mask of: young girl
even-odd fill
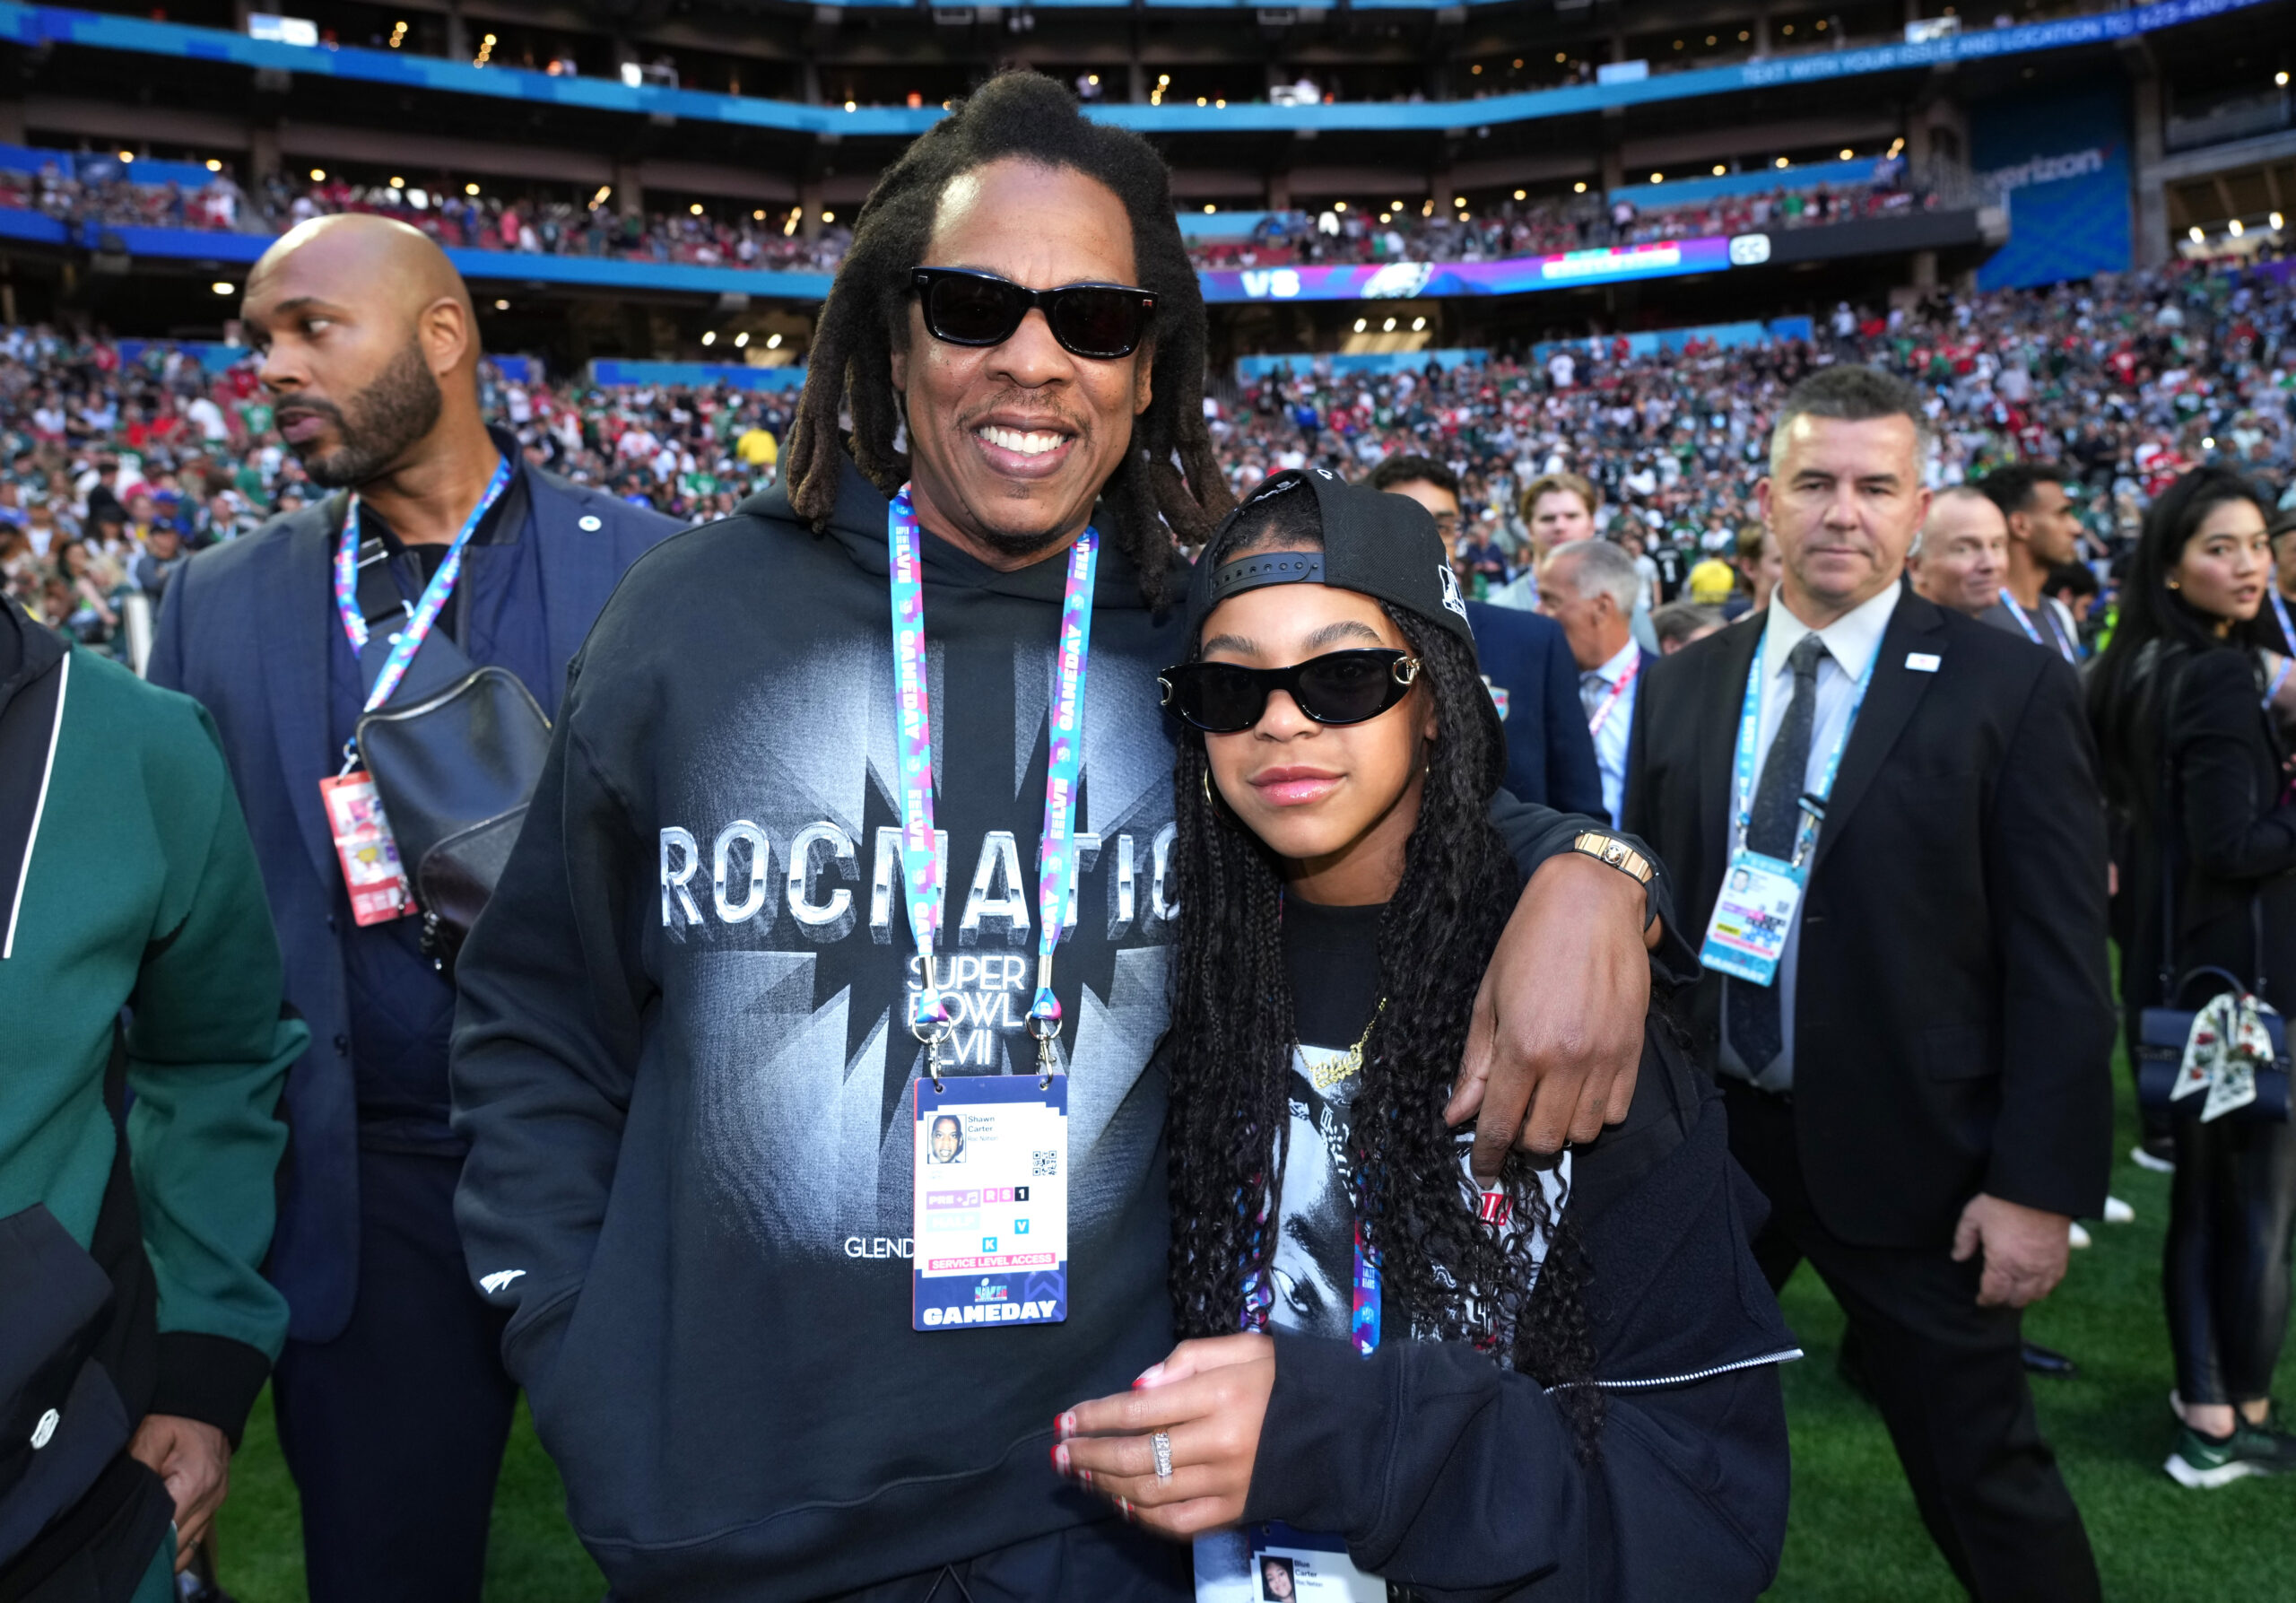
[[[1259,1599],[1278,1570],[1301,1595],[1384,1603],[1391,1581],[1425,1597],[1753,1598],[1770,1581],[1784,1535],[1788,1459],[1775,1363],[1798,1355],[1745,1245],[1761,1203],[1728,1160],[1718,1101],[1654,1020],[1629,1118],[1593,1144],[1543,1163],[1518,1153],[1486,1189],[1441,1114],[1464,1051],[1480,972],[1520,888],[1517,869],[1485,815],[1504,761],[1501,736],[1439,536],[1417,504],[1307,471],[1269,480],[1210,541],[1190,589],[1192,660],[1166,673],[1167,703],[1187,727],[1178,764],[1178,827],[1170,866],[1182,910],[1168,1037],[1173,1289],[1183,1344],[1126,1396],[1082,1404],[1057,1422],[1055,1465],[1161,1533],[1196,1538],[1199,1599]]]

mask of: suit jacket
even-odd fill
[[[1594,749],[1578,693],[1578,670],[1560,625],[1544,615],[1492,604],[1469,601],[1465,604],[1483,674],[1496,692],[1505,693],[1500,714],[1507,748],[1506,788],[1524,801],[1606,820]]]
[[[1813,854],[1799,945],[1793,1088],[1799,1156],[1812,1201],[1825,1227],[1856,1245],[1930,1248],[1949,1241],[1962,1206],[1978,1191],[2058,1213],[2094,1215],[2102,1206],[2110,1156],[2112,1008],[2108,987],[2105,831],[2097,763],[2074,674],[2060,658],[1905,592],[1891,617]],[[1674,874],[1685,936],[1702,937],[1732,849],[1733,757],[1743,698],[1765,625],[1755,616],[1652,664],[1633,729],[1624,827],[1650,843]],[[1690,1005],[1697,1048],[1710,1068],[1719,1049],[1720,976],[1702,973]],[[1915,655],[1936,658],[1933,672],[1909,665]]]
[[[213,715],[249,824],[285,963],[285,997],[309,1024],[311,1047],[291,1071],[282,1105],[291,1131],[279,1216],[267,1272],[290,1302],[291,1339],[323,1342],[339,1333],[351,1315],[359,1264],[358,1112],[352,1061],[342,930],[352,927],[346,895],[317,784],[341,766],[328,737],[330,629],[339,628],[331,586],[340,499],[333,497],[197,555],[170,582],[147,673],[152,682],[194,695]],[[650,511],[521,465],[527,509],[522,539],[535,542],[551,683],[530,687],[553,716],[567,666],[623,571],[645,549],[682,526]],[[518,462],[515,441],[497,440]]]

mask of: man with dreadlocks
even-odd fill
[[[1204,318],[1159,158],[1135,136],[1086,122],[1063,88],[1021,74],[997,79],[923,137],[879,179],[822,313],[781,486],[634,566],[577,662],[526,830],[460,964],[456,1125],[472,1146],[457,1206],[474,1278],[509,1318],[503,1349],[566,1479],[574,1523],[622,1599],[1181,1598],[1187,1561],[1052,1474],[1050,1420],[1068,1401],[1117,1389],[1170,1346],[1163,1083],[1145,1067],[1168,1018],[1166,970],[1176,918],[1172,752],[1153,677],[1178,648],[1176,536],[1200,543],[1227,507],[1201,417]],[[1493,1173],[1516,1139],[1589,1139],[1631,1100],[1648,986],[1645,884],[1580,848],[1587,821],[1520,809],[1503,821],[1530,887],[1493,966],[1453,1122],[1483,1104],[1477,1163]]]

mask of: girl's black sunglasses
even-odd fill
[[[938,341],[964,346],[989,348],[1012,337],[1031,308],[1041,308],[1056,341],[1072,354],[1093,360],[1113,360],[1131,354],[1144,339],[1158,300],[1154,293],[1138,288],[1100,283],[1073,283],[1039,292],[989,273],[958,268],[918,267],[912,271],[912,287],[920,298],[926,329]]]
[[[1198,661],[1165,669],[1159,676],[1162,701],[1188,724],[1206,733],[1229,734],[1252,729],[1263,716],[1268,696],[1277,689],[1286,692],[1306,717],[1321,725],[1341,726],[1365,723],[1402,701],[1420,672],[1420,661],[1403,651],[1390,649],[1364,649],[1329,652],[1283,668],[1261,669],[1219,662]]]

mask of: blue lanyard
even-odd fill
[[[1768,623],[1766,620],[1744,694],[1735,761],[1735,822],[1738,845],[1744,846],[1750,825],[1755,783],[1755,769],[1766,684],[1770,674],[1767,667]],[[1880,655],[1878,640],[1856,684],[1853,697],[1842,727],[1831,747],[1817,788],[1805,796],[1791,866],[1798,869],[1817,833],[1825,806],[1834,787],[1843,754],[1859,712]],[[1773,605],[1784,605],[1773,597]]]
[[[485,515],[500,499],[510,481],[510,463],[500,458],[485,491],[448,547],[448,551],[397,634],[362,710],[371,711],[384,703],[400,684],[456,585],[466,549]],[[335,559],[334,586],[339,613],[354,655],[364,650],[370,633],[357,600],[359,498],[354,492],[349,501]]]
[[[2005,586],[1999,592],[1998,600],[2021,629],[2033,643],[2046,647],[2049,645]],[[2077,662],[2077,653],[2069,643],[2058,640],[2055,648],[2068,663]],[[2059,632],[2052,615],[2050,621],[2050,632],[2053,638]],[[2040,610],[2047,616],[2048,603],[2045,597],[2040,604]]]
[[[927,1049],[927,1070],[939,1085],[939,1048],[953,1028],[945,999],[935,985],[933,954],[944,891],[935,833],[929,677],[924,627],[920,538],[910,489],[906,484],[891,501],[888,516],[891,613],[900,771],[901,862],[910,929],[920,959],[920,986],[909,1026]],[[1055,1073],[1062,1011],[1052,989],[1053,959],[1065,929],[1074,835],[1074,809],[1083,757],[1082,736],[1097,544],[1097,531],[1089,526],[1070,550],[1048,744],[1048,770],[1039,866],[1039,933],[1036,994],[1028,1016],[1030,1032],[1038,1042],[1040,1074]]]

